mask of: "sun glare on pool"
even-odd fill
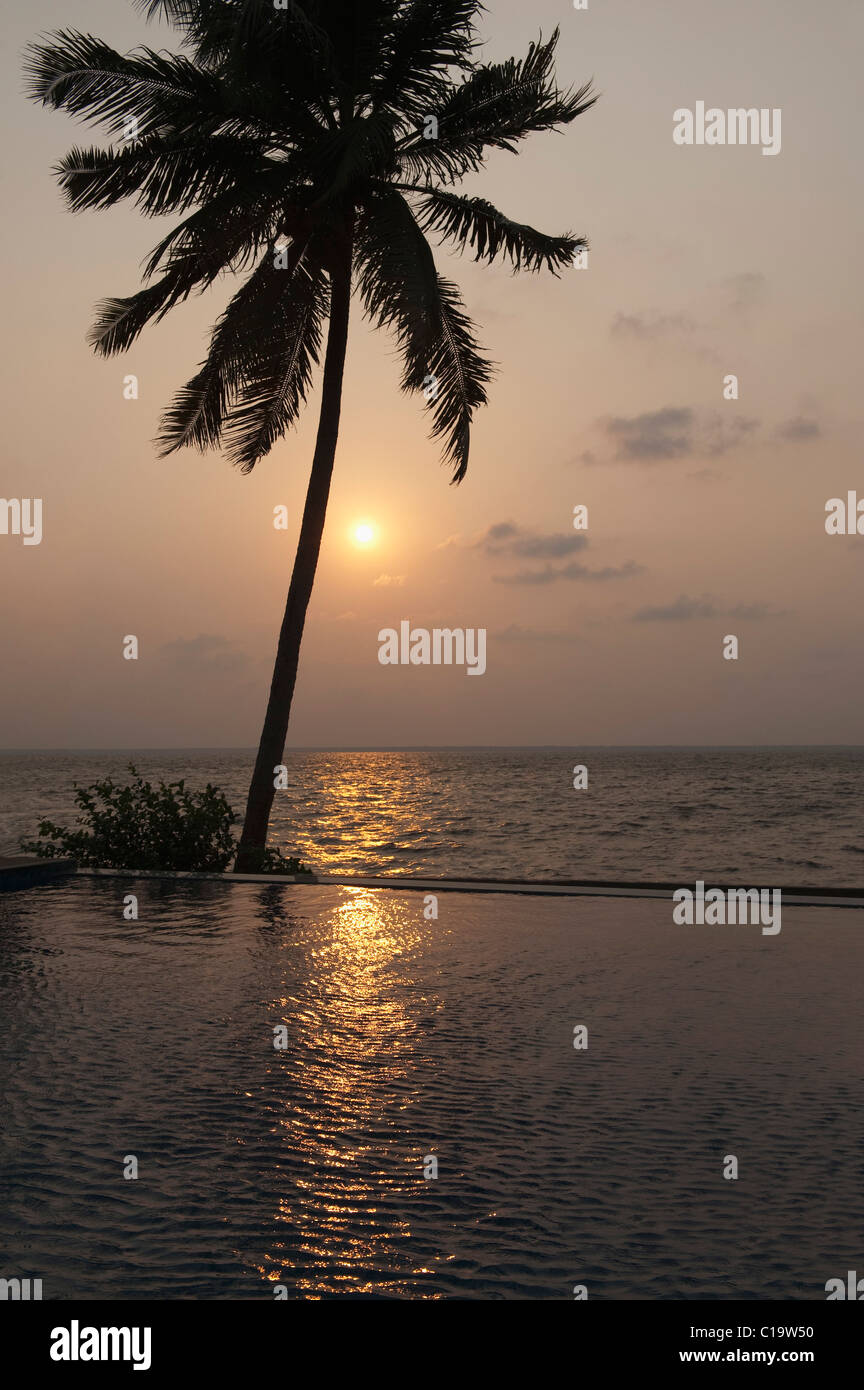
[[[356,526],[354,530],[354,538],[357,543],[363,545],[369,544],[374,538],[375,534],[373,526],[367,523],[361,523]]]

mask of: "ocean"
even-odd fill
[[[636,749],[638,748],[511,748],[356,751],[296,750],[286,753],[289,787],[276,793],[270,842],[321,872],[547,879],[562,878],[738,881],[783,886],[861,887],[864,882],[864,748]],[[40,817],[74,823],[73,781],[86,784],[108,775],[122,780],[130,760],[147,779],[185,780],[192,788],[215,782],[242,817],[254,753],[250,750],[0,753],[0,854],[17,853],[21,837],[33,835]],[[575,790],[573,768],[586,766],[588,786]]]

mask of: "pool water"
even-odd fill
[[[211,1298],[334,1297],[569,1299],[578,1283],[600,1299],[823,1299],[825,1282],[863,1264],[864,1192],[858,1111],[862,1066],[862,1019],[857,997],[864,955],[860,912],[787,908],[776,938],[749,927],[677,927],[667,902],[441,894],[437,918],[424,916],[424,895],[403,891],[82,877],[0,899],[0,1277],[41,1277],[44,1298]],[[575,1026],[588,1027],[588,1049],[573,1048]],[[128,894],[137,895],[137,921],[123,916]],[[738,1159],[738,1179],[723,1178],[729,1155]]]

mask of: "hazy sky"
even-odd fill
[[[401,396],[392,341],[368,328],[355,301],[330,514],[304,644],[289,743],[322,745],[862,742],[864,536],[826,536],[825,501],[864,488],[862,453],[860,62],[864,25],[860,0],[662,0],[590,0],[587,12],[559,0],[490,0],[482,28],[489,60],[523,54],[536,33],[561,25],[558,70],[563,85],[594,78],[602,99],[563,134],[535,136],[464,186],[541,229],[589,237],[588,270],[517,276],[438,251],[438,265],[459,282],[499,373],[475,426],[468,479],[451,488],[419,401]],[[4,11],[6,171],[3,497],[43,498],[43,543],[0,534],[3,668],[0,745],[8,747],[242,746],[257,743],[297,534],[272,528],[278,503],[299,523],[316,425],[317,391],[300,426],[245,478],[218,455],[186,451],[159,462],[151,444],[161,408],[195,370],[229,285],[176,309],[121,358],[96,359],[84,340],[99,298],[135,292],[140,261],[176,218],[147,222],[131,208],[73,216],[65,212],[50,166],[73,144],[99,143],[100,133],[24,100],[19,53],[38,30],[76,26],[120,47],[177,47],[170,29],[148,25],[122,0],[20,2]],[[462,668],[380,666],[376,633],[407,618],[414,625],[487,628],[487,673],[470,679]],[[782,109],[782,151],[769,158],[757,147],[675,145],[672,112],[696,105]],[[589,506],[587,544],[580,550],[571,522],[574,504]],[[377,528],[374,546],[358,548],[351,530],[361,520]],[[139,636],[140,660],[122,660],[123,635]],[[722,638],[739,636],[739,661],[722,659]],[[740,400],[723,400],[723,377],[739,376]],[[138,375],[140,399],[123,400],[125,374]]]

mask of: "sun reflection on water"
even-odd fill
[[[291,1230],[255,1267],[265,1280],[287,1284],[290,1296],[318,1297],[333,1293],[397,1293],[410,1283],[416,1297],[416,1280],[433,1272],[413,1257],[411,1225],[405,1216],[406,1203],[424,1196],[422,1159],[432,1139],[410,1133],[424,1034],[443,1002],[421,991],[410,969],[423,944],[421,898],[401,899],[380,890],[344,889],[330,916],[328,936],[311,950],[294,923],[285,943],[288,956],[283,993],[270,1004],[270,1023],[288,1026],[288,1049],[274,1054],[270,1091],[273,1123],[285,1146],[274,1181],[281,1187],[275,1218]],[[299,963],[303,976],[292,973]]]
[[[432,766],[414,765],[410,778],[405,775],[404,758],[386,753],[359,753],[334,756],[320,754],[306,768],[307,781],[296,802],[288,798],[274,812],[271,843],[287,854],[298,854],[320,872],[369,872],[384,870],[407,873],[419,869],[421,862],[420,846],[447,854],[455,845],[450,832],[458,815],[451,790]]]

